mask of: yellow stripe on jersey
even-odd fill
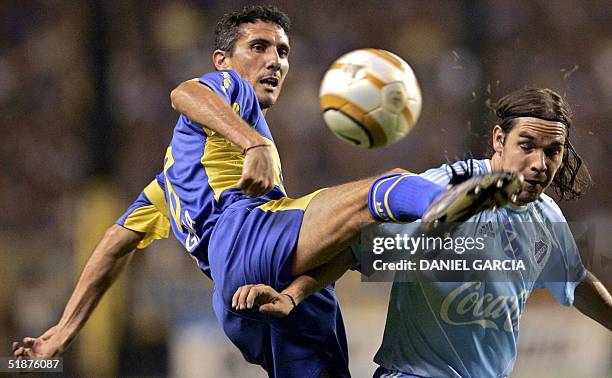
[[[307,195],[296,199],[286,198],[282,198],[278,200],[273,200],[259,206],[256,208],[261,210],[271,212],[291,210],[300,210],[304,211],[307,207],[313,198],[319,193],[326,189],[320,189],[316,191]]]
[[[225,190],[238,187],[238,183],[241,177],[244,160],[245,156],[242,153],[242,149],[216,133],[208,134],[205,145],[204,152],[201,158],[201,163],[204,167],[208,178],[208,183],[214,192],[215,200],[218,201],[221,195]],[[266,142],[271,146],[273,157],[275,175],[274,176],[275,183],[284,193],[285,191],[280,178],[281,168],[280,157],[274,143],[270,140],[266,138]]]
[[[180,232],[184,232],[183,231],[180,219],[181,209],[181,204],[180,200],[173,187],[170,181],[167,177],[167,171],[174,163],[174,159],[172,153],[172,147],[168,147],[166,152],[164,168],[163,167],[167,194],[170,199],[169,207],[170,213],[175,223]]]
[[[167,214],[167,206],[163,191],[155,179],[143,190],[146,196],[152,204],[140,207],[133,211],[126,219],[123,226],[128,229],[139,232],[145,233],[144,237],[139,243],[137,248],[141,249],[145,248],[157,239],[167,238],[170,230],[170,223]]]
[[[149,200],[163,215],[167,216],[168,213],[168,209],[164,191],[159,185],[155,178],[143,191]]]

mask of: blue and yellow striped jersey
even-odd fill
[[[275,188],[264,196],[254,199],[244,195],[237,186],[241,176],[244,159],[241,148],[205,126],[193,122],[182,114],[175,127],[172,139],[164,160],[163,174],[157,180],[163,180],[171,225],[175,235],[190,253],[200,261],[208,261],[206,249],[210,235],[218,217],[227,207],[240,201],[246,206],[255,203],[259,204],[287,196],[283,187],[280,159],[267,124],[258,102],[255,92],[249,83],[231,69],[209,73],[197,79],[223,98],[245,121],[266,138],[272,147],[275,164]]]

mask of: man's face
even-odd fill
[[[290,49],[287,36],[284,30],[277,24],[258,20],[254,23],[245,23],[240,25],[241,37],[237,40],[232,54],[225,53],[223,63],[220,68],[233,69],[252,85],[262,109],[267,109],[275,103],[280,93],[284,80],[289,68],[288,57]]]
[[[515,126],[505,135],[499,126],[495,127],[493,138],[495,152],[499,159],[499,170],[510,172],[519,172],[523,174],[525,179],[522,190],[519,195],[517,203],[523,205],[536,200],[551,183],[557,171],[561,165],[564,152],[564,147],[566,136],[566,127],[563,123],[550,121],[529,117],[521,117],[514,120]]]

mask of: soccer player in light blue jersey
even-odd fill
[[[289,18],[271,6],[251,6],[224,16],[216,29],[216,48],[212,57],[215,71],[180,84],[171,94],[172,105],[180,114],[163,163],[163,170],[109,231],[90,259],[59,323],[37,339],[25,338],[25,346],[14,344],[14,356],[39,357],[54,356],[62,352],[80,329],[104,292],[126,263],[130,251],[167,235],[170,229],[205,274],[214,280],[213,307],[226,335],[240,350],[247,361],[261,365],[270,376],[289,377],[349,376],[347,347],[342,318],[333,287],[327,284],[317,289],[307,298],[293,297],[291,291],[284,292],[283,297],[300,306],[283,320],[255,310],[239,311],[232,296],[241,285],[261,282],[277,290],[284,290],[295,278],[336,276],[353,257],[348,245],[364,225],[385,219],[404,221],[420,218],[428,204],[444,192],[444,188],[418,176],[402,176],[403,170],[396,169],[384,175],[318,191],[297,199],[289,198],[284,189],[280,159],[264,114],[277,100],[289,67]],[[450,200],[470,214],[492,206],[501,206],[510,201],[510,189],[520,181],[518,175],[496,174],[502,181],[501,187],[493,190],[498,196],[479,195],[480,202],[461,195]],[[392,181],[393,194],[384,197]]]
[[[479,232],[489,224],[500,231],[491,239],[496,247],[486,249],[487,258],[522,259],[532,262],[524,272],[519,271],[513,280],[477,282],[395,282],[391,292],[383,342],[374,360],[379,366],[374,377],[504,377],[510,374],[515,363],[520,318],[532,288],[547,288],[563,306],[572,306],[612,331],[612,298],[606,289],[583,265],[563,214],[553,199],[544,193],[545,188],[552,187],[562,199],[580,196],[589,180],[588,174],[581,174],[582,161],[571,145],[569,135],[572,124],[568,105],[559,95],[549,89],[523,89],[505,96],[497,104],[497,114],[502,120],[494,127],[492,140],[494,153],[490,159],[459,162],[426,171],[418,176],[442,187],[458,177],[472,175],[478,178],[491,172],[504,171],[522,173],[524,181],[515,203],[494,211],[485,210],[472,216],[469,221],[479,225],[471,229]],[[259,304],[260,311],[283,317],[294,307],[281,295],[266,285],[246,285],[234,293],[239,306],[249,308]],[[445,218],[458,197],[477,193],[483,188],[475,181],[459,185],[436,200],[424,215],[429,222]],[[297,278],[286,290],[301,299],[311,290],[339,277],[335,276]],[[373,185],[370,194],[378,190],[389,196],[395,196],[393,183],[406,174],[388,177],[380,186]],[[375,216],[382,210],[374,208],[372,212]]]

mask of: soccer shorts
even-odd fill
[[[155,240],[168,237],[171,226],[168,217],[167,203],[165,199],[164,189],[155,178],[141,193],[133,204],[128,209],[115,223],[119,225],[131,230],[144,233],[145,235],[136,248],[141,249],[147,247]]]
[[[244,311],[234,311],[231,307],[231,299],[237,288],[243,285],[262,283],[281,291],[292,282],[291,270],[292,258],[296,246],[305,209],[317,192],[295,200],[287,198],[261,203],[252,203],[248,206],[238,203],[229,206],[220,216],[214,228],[208,247],[208,254],[212,277],[215,284],[213,307],[225,333],[240,350],[247,361],[263,366],[272,377],[318,377],[322,371],[327,370],[337,376],[350,376],[348,369],[348,350],[342,317],[333,286],[328,287],[308,297],[286,318],[279,319],[260,313],[256,310]]]

